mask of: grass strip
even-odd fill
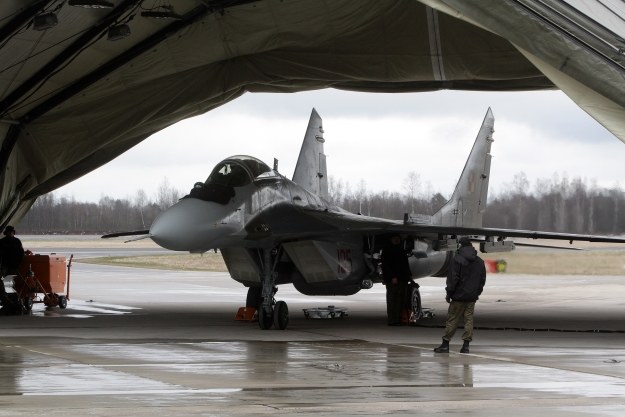
[[[625,276],[625,252],[613,250],[609,251],[578,251],[574,252],[551,250],[517,250],[507,253],[480,254],[485,259],[504,259],[507,263],[507,273],[514,274],[543,275],[602,275]],[[209,252],[202,254],[175,254],[140,256],[91,258],[77,261],[94,264],[124,266],[142,268],[190,271],[207,271],[228,272],[220,254]]]
[[[173,254],[161,255],[104,257],[80,259],[75,261],[92,264],[132,267],[139,268],[172,270],[193,271],[209,271],[226,272],[227,270],[221,255],[212,252],[203,254]]]

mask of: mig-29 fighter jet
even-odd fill
[[[392,220],[355,214],[330,204],[328,196],[328,179],[321,117],[313,108],[292,181],[253,156],[238,155],[225,159],[214,168],[206,181],[196,183],[190,193],[157,217],[148,231],[116,233],[104,237],[146,234],[159,245],[170,250],[200,253],[219,248],[232,278],[248,288],[247,305],[256,308],[261,329],[287,328],[289,318],[287,303],[273,299],[278,285],[290,283],[300,292],[307,295],[352,295],[381,281],[378,271],[380,253],[390,236],[400,234],[403,238],[413,278],[445,277],[460,237],[467,236],[479,244],[481,252],[504,252],[513,250],[516,244],[508,238],[521,237],[526,238],[625,243],[625,239],[597,236],[489,228],[482,227],[482,217],[486,207],[492,150],[494,118],[489,108],[451,199],[435,215],[414,217],[406,213],[404,220]],[[418,316],[421,306],[417,284],[411,290],[412,309]]]

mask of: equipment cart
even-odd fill
[[[15,278],[14,285],[15,292],[19,302],[27,312],[31,310],[34,303],[43,303],[48,307],[53,307],[57,306],[64,309],[70,299],[69,293],[70,285],[70,271],[73,255],[70,256],[69,261],[66,266],[66,258],[55,254],[47,255],[34,254],[25,256],[20,266],[19,273]]]
[[[331,305],[326,308],[315,308],[303,309],[304,314],[306,318],[340,318],[348,316],[347,308],[341,307],[336,307]]]

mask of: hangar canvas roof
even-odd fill
[[[625,6],[617,0],[329,0],[27,0],[3,0],[0,4],[0,181],[0,224],[20,219],[38,196],[55,189],[112,160],[153,133],[184,118],[204,113],[247,92],[289,92],[325,88],[375,92],[416,92],[442,89],[515,90],[561,89],[596,120],[625,142]]]

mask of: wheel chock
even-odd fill
[[[236,322],[237,321],[254,321],[258,319],[257,311],[255,308],[251,307],[240,307],[235,317]]]

